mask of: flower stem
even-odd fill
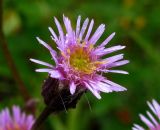
[[[53,111],[50,109],[51,108],[47,106],[42,112],[33,125],[31,129],[32,130],[39,130],[39,129],[41,125]]]
[[[7,42],[5,38],[5,36],[3,30],[3,0],[0,0],[0,44],[2,48],[2,50],[6,60],[7,60],[7,63],[9,68],[12,73],[14,79],[17,84],[17,86],[21,94],[21,95],[26,102],[30,99],[31,99],[31,98],[28,92],[24,83],[21,78],[19,73],[17,69],[11,54],[9,50]]]

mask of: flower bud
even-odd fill
[[[78,101],[81,97],[84,92],[86,92],[86,89],[83,87],[78,87],[73,95],[70,93],[69,86],[68,84],[61,81],[60,80],[49,77],[45,80],[45,81],[42,88],[42,95],[44,99],[45,104],[54,112],[62,111],[66,109],[73,108],[75,108]]]

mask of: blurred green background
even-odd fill
[[[80,1],[68,0],[4,0],[4,31],[8,42],[8,46],[18,70],[28,90],[32,97],[38,99],[38,102],[36,106],[36,117],[41,112],[45,105],[41,96],[41,87],[44,80],[48,75],[45,73],[37,73],[33,70],[41,66],[31,63],[29,60],[30,57],[53,63],[47,50],[38,43],[35,37],[38,36],[47,42],[55,48],[55,45],[52,41],[47,27],[52,26],[57,32],[57,29],[52,18],[55,16],[62,22],[62,15],[64,14],[70,18],[74,27],[75,26],[78,15],[82,16],[83,20],[87,17],[94,18],[95,22],[94,31],[100,23],[105,23],[107,26],[106,30],[99,42],[99,43],[107,37],[111,33],[116,31],[116,35],[107,47],[119,44],[128,46],[128,47],[120,52],[125,54],[125,59],[129,59],[131,61],[128,65],[120,67],[121,69],[126,70],[130,73],[129,75],[107,74],[108,78],[126,87],[129,91],[116,93],[102,94],[102,100],[97,100],[90,92],[86,93],[92,109],[91,111],[84,95],[78,104],[76,109],[69,110],[68,113],[63,112],[59,114],[50,116],[45,123],[43,127],[44,130],[94,130],[92,129],[101,130],[130,130],[134,123],[138,123],[143,125],[140,120],[138,114],[143,112],[143,115],[148,108],[146,102],[147,100],[151,101],[153,98],[160,102],[160,24],[160,20],[159,16],[160,12],[160,1],[144,0],[114,0],[110,1],[104,0],[82,0]],[[12,75],[2,52],[2,48],[0,48],[0,109],[15,104],[24,107],[25,103],[22,98]]]

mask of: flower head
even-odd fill
[[[149,118],[148,118],[141,114],[140,115],[141,120],[146,124],[149,129],[150,130],[160,130],[160,104],[157,104],[159,103],[155,100],[152,100],[152,103],[148,102],[147,103],[149,107],[154,114],[153,116],[149,111],[146,112]],[[133,126],[132,130],[145,130],[142,126],[135,124],[134,123],[134,128]]]
[[[99,92],[104,92],[108,93],[114,91],[123,91],[127,89],[113,82],[102,76],[102,73],[110,73],[108,72],[116,73],[129,74],[125,71],[119,70],[111,70],[111,68],[123,65],[128,63],[128,60],[123,60],[123,54],[121,54],[102,59],[102,57],[108,54],[125,48],[125,46],[118,45],[109,48],[105,48],[109,41],[114,37],[115,33],[113,33],[108,37],[99,45],[96,46],[96,43],[103,33],[105,29],[105,25],[101,24],[93,34],[92,36],[90,35],[94,24],[93,18],[90,23],[88,17],[84,22],[81,27],[81,16],[78,17],[76,26],[76,30],[73,30],[70,20],[67,17],[63,16],[63,19],[66,30],[66,34],[62,29],[62,27],[59,22],[56,18],[54,19],[59,33],[58,37],[51,27],[48,27],[52,35],[51,37],[56,44],[59,50],[59,54],[54,50],[46,43],[39,38],[37,38],[40,44],[41,44],[49,50],[53,59],[54,59],[56,65],[54,66],[48,63],[33,59],[29,59],[34,62],[48,67],[41,69],[36,69],[37,72],[49,72],[50,77],[58,79],[65,82],[65,83],[69,84],[70,94],[74,94],[78,86],[83,86],[83,88],[90,90],[99,100],[101,97]],[[88,26],[88,31],[87,29]]]
[[[21,112],[20,108],[17,106],[13,106],[12,111],[12,112],[11,114],[8,108],[7,108],[1,111],[0,114],[0,130],[30,130],[32,125],[34,121],[34,119],[32,115],[26,115],[26,114]]]

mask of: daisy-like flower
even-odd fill
[[[152,100],[152,103],[148,102],[147,103],[149,107],[154,114],[154,115],[152,114],[148,111],[146,112],[149,118],[148,118],[141,114],[140,115],[141,120],[146,124],[148,128],[147,130],[160,130],[160,105],[156,100]],[[146,129],[139,125],[135,124],[134,123],[134,128],[133,126],[132,130],[146,130]]]
[[[32,115],[26,115],[25,113],[21,112],[20,108],[17,106],[13,106],[12,108],[12,112],[11,114],[8,108],[7,108],[1,111],[0,114],[0,130],[30,130],[33,123],[34,123],[34,119]]]
[[[49,31],[50,31],[52,35],[51,37],[56,44],[59,51],[59,54],[54,50],[44,41],[37,37],[38,42],[49,50],[51,55],[54,60],[56,65],[54,66],[51,64],[39,60],[33,59],[29,59],[33,62],[46,66],[48,68],[36,69],[37,72],[45,72],[49,73],[50,77],[57,79],[68,84],[69,85],[70,93],[73,94],[75,93],[77,87],[81,86],[85,89],[90,90],[99,100],[101,97],[99,92],[105,92],[107,93],[115,91],[123,91],[127,89],[113,82],[102,76],[103,73],[107,73],[111,72],[114,73],[129,74],[125,71],[119,70],[112,70],[111,68],[123,65],[128,63],[128,60],[123,60],[123,54],[120,54],[106,58],[102,59],[102,57],[108,54],[125,48],[125,46],[118,45],[113,47],[105,48],[109,41],[114,37],[115,33],[113,33],[103,41],[100,45],[95,45],[103,33],[105,29],[105,25],[101,24],[93,34],[91,37],[91,34],[94,23],[93,18],[89,24],[89,20],[87,17],[81,27],[81,16],[78,17],[76,27],[74,31],[71,25],[71,21],[67,17],[63,16],[64,25],[66,29],[66,34],[62,29],[62,27],[59,22],[55,17],[54,19],[56,25],[58,29],[59,35],[58,37],[51,27],[49,27]]]

